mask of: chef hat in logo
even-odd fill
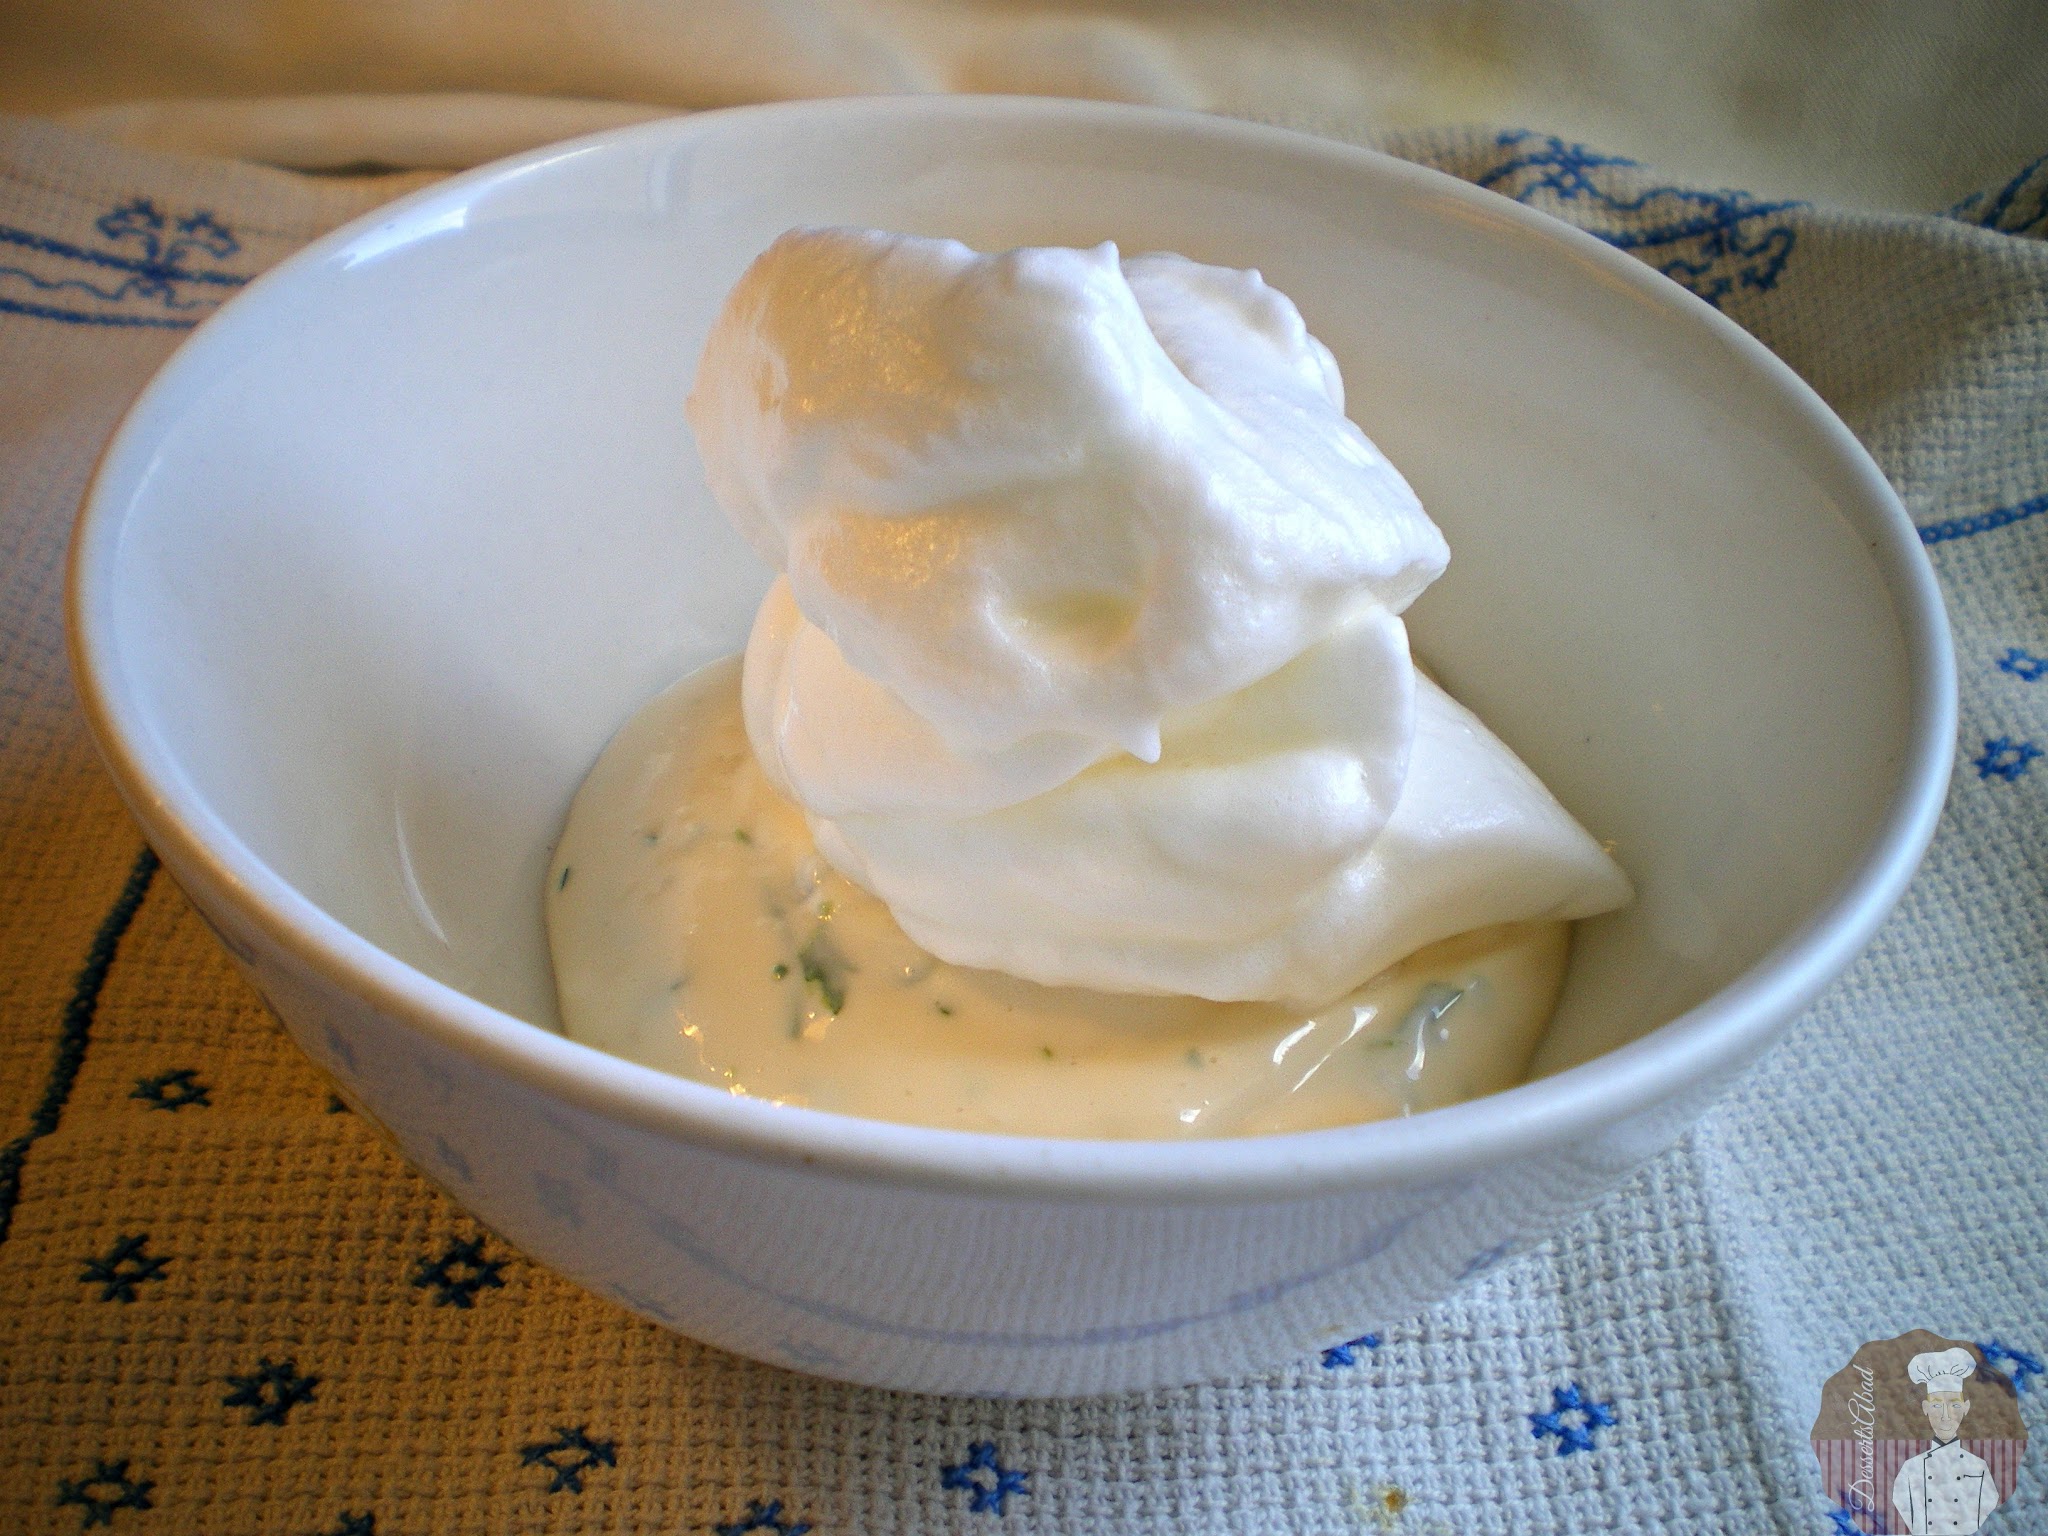
[[[1929,1396],[1961,1396],[1963,1380],[1976,1372],[1976,1361],[1968,1350],[1958,1347],[1941,1351],[1922,1353],[1913,1357],[1908,1364],[1908,1374],[1911,1380],[1924,1385]]]

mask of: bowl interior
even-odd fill
[[[1408,475],[1451,541],[1451,571],[1411,612],[1416,650],[1616,852],[1641,892],[1632,908],[1586,926],[1543,1065],[1554,1070],[1641,1035],[1708,996],[1779,943],[1848,875],[1884,815],[1909,749],[1910,682],[1903,628],[1870,544],[1880,515],[1837,436],[1703,310],[1617,279],[1604,253],[1426,172],[1280,135],[1150,114],[1010,105],[864,102],[732,114],[654,125],[465,178],[411,200],[261,281],[201,331],[148,395],[102,471],[95,511],[121,528],[104,576],[103,686],[143,725],[177,792],[205,806],[247,849],[341,922],[423,972],[537,1025],[557,1023],[539,910],[543,866],[572,792],[611,730],[683,669],[738,647],[767,574],[727,527],[704,488],[681,408],[710,318],[747,261],[791,224],[841,222],[952,236],[981,247],[1105,241],[1258,269],[1295,300],[1343,365],[1353,416]]]

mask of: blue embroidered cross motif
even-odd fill
[[[148,197],[138,196],[110,211],[95,222],[100,233],[114,243],[133,241],[146,259],[173,269],[189,257],[200,253],[219,261],[239,252],[241,246],[230,231],[209,212],[201,210],[176,221],[166,240],[167,218]]]
[[[590,1439],[583,1424],[571,1428],[556,1425],[554,1439],[521,1447],[521,1466],[540,1465],[550,1472],[550,1481],[545,1491],[550,1494],[565,1491],[581,1493],[584,1487],[583,1474],[600,1466],[611,1467],[616,1465],[615,1442]]]
[[[1995,1340],[1978,1343],[1977,1348],[1987,1363],[2010,1379],[2017,1392],[2025,1392],[2031,1380],[2042,1375],[2047,1368],[2038,1356]]]
[[[194,1069],[178,1069],[149,1078],[138,1079],[129,1097],[144,1102],[151,1109],[175,1112],[189,1106],[210,1107],[210,1086],[200,1081]]]
[[[2020,647],[2014,646],[2007,649],[2005,653],[1996,663],[1998,669],[2013,675],[2026,682],[2036,682],[2048,675],[2048,657],[2035,655]]]
[[[1558,1441],[1556,1454],[1561,1457],[1598,1448],[1595,1437],[1596,1428],[1611,1427],[1617,1422],[1613,1404],[1591,1400],[1576,1381],[1567,1387],[1553,1389],[1553,1405],[1550,1411],[1529,1414],[1534,1438],[1540,1441],[1553,1436]]]
[[[435,1304],[471,1309],[478,1290],[503,1288],[505,1282],[501,1275],[507,1261],[485,1257],[483,1238],[452,1239],[438,1259],[418,1259],[410,1282],[415,1288],[436,1290]]]
[[[97,1525],[111,1525],[114,1512],[126,1508],[145,1510],[153,1507],[148,1494],[154,1485],[153,1480],[133,1478],[128,1475],[129,1458],[112,1462],[98,1460],[89,1475],[76,1481],[60,1479],[56,1507],[82,1506],[81,1530]]]
[[[2006,737],[1985,740],[1983,751],[1971,761],[1978,771],[1980,780],[1989,780],[1995,776],[2009,783],[2016,781],[2029,771],[2031,763],[2042,755],[2042,749],[2029,741],[2016,741]]]
[[[240,242],[221,221],[205,209],[173,217],[146,197],[134,197],[103,214],[93,225],[105,246],[84,245],[0,224],[0,248],[13,258],[0,263],[0,311],[85,325],[187,329],[248,278],[217,267],[241,250]]]
[[[1780,216],[1803,205],[1795,201],[1763,202],[1737,191],[1707,191],[1660,184],[1630,195],[1609,191],[1598,171],[1636,168],[1636,161],[1595,152],[1551,135],[1513,130],[1498,136],[1498,146],[1515,152],[1478,178],[1476,183],[1527,204],[1573,204],[1593,213],[1598,223],[1590,231],[1613,246],[1635,254],[1717,308],[1738,287],[1765,292],[1776,286],[1796,243],[1796,230]]]
[[[81,1283],[101,1285],[100,1300],[131,1303],[138,1299],[137,1286],[145,1281],[162,1280],[169,1258],[146,1255],[147,1235],[122,1235],[104,1256],[85,1260],[80,1277]]]
[[[246,1407],[249,1411],[247,1422],[251,1425],[263,1424],[284,1425],[291,1410],[300,1404],[314,1400],[318,1376],[300,1376],[293,1358],[276,1363],[263,1356],[255,1373],[246,1376],[230,1375],[225,1378],[233,1389],[222,1401],[226,1407]]]
[[[1325,1371],[1354,1366],[1358,1363],[1356,1351],[1362,1349],[1369,1351],[1378,1350],[1382,1341],[1376,1333],[1366,1333],[1325,1349],[1321,1353],[1320,1362]]]
[[[341,1515],[338,1525],[325,1536],[375,1536],[375,1521],[374,1514],[368,1512],[357,1514],[344,1511]]]
[[[746,1536],[753,1532],[768,1532],[775,1536],[802,1536],[813,1528],[805,1522],[786,1523],[781,1519],[782,1503],[778,1500],[765,1503],[750,1500],[746,1516],[739,1522],[714,1526],[714,1536]]]
[[[970,1445],[966,1462],[941,1469],[941,1486],[948,1489],[971,1491],[970,1512],[1004,1514],[1007,1500],[1011,1495],[1029,1497],[1029,1472],[1006,1469],[999,1464],[995,1443],[984,1441]]]

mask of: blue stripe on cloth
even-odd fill
[[[1917,527],[1923,544],[1930,546],[2003,528],[2030,519],[2048,511],[2048,492],[2008,507],[1997,508],[1988,512]]]
[[[59,309],[0,297],[0,313],[10,313],[62,322],[68,324],[108,327],[137,327],[179,330],[190,330],[198,324],[198,318],[182,319],[161,316],[118,314],[97,314]]]
[[[81,246],[10,226],[0,225],[0,243],[20,246],[37,252],[155,279],[198,283],[226,287],[242,287],[250,279],[240,274],[196,270],[158,258],[135,258]]]
[[[16,297],[0,293],[0,313],[86,326],[186,330],[250,279],[245,275],[191,264],[222,261],[242,250],[240,242],[226,226],[206,210],[176,218],[140,196],[119,205],[95,221],[95,227],[109,242],[130,247],[127,251],[91,247],[19,227],[0,223],[0,246],[44,259],[44,270],[14,263],[0,263],[0,287],[13,287]]]
[[[55,1058],[43,1094],[26,1131],[0,1150],[0,1244],[6,1241],[20,1193],[22,1171],[31,1146],[56,1129],[82,1066],[99,998],[121,942],[147,894],[160,862],[153,850],[145,845],[94,937],[63,1015]]]

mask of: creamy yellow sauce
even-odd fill
[[[1569,947],[1569,924],[1546,922],[1491,927],[1431,946],[1313,1014],[1283,1006],[1053,988],[939,961],[906,938],[883,903],[822,863],[800,812],[765,782],[744,733],[736,657],[691,674],[651,703],[612,740],[578,792],[547,880],[546,911],[562,1015],[571,1037],[626,1058],[746,1095],[874,1119],[1033,1136],[1163,1139],[1302,1131],[1401,1115],[1496,1091],[1520,1080],[1558,997]]]

